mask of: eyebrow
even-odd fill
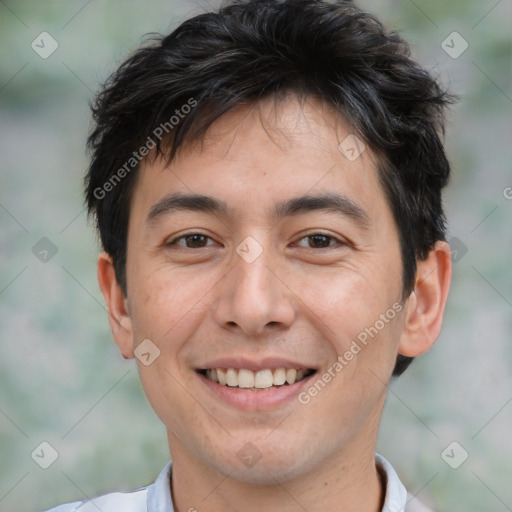
[[[331,212],[351,218],[362,228],[368,228],[371,222],[369,216],[360,206],[347,196],[330,193],[316,195],[305,195],[289,199],[275,204],[272,213],[272,217],[277,220],[285,217],[298,215],[314,211],[320,211]],[[190,194],[174,193],[166,196],[152,206],[147,218],[147,223],[153,223],[163,216],[176,211],[189,211],[232,216],[232,209],[228,207],[227,203],[214,197],[198,194]]]

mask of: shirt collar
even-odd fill
[[[376,453],[375,458],[377,467],[381,470],[384,477],[386,491],[385,500],[382,512],[403,512],[406,504],[407,493],[397,474],[392,466],[385,458]],[[170,489],[172,462],[169,462],[161,471],[156,481],[148,488],[147,503],[147,508],[148,512],[174,512]]]
[[[147,503],[147,512],[174,512],[171,494],[171,488],[170,481],[171,483],[172,462],[169,462],[161,471],[156,481],[148,488]]]
[[[375,458],[377,467],[381,470],[384,476],[386,493],[382,512],[403,512],[405,508],[407,497],[407,492],[400,480],[396,472],[390,463],[385,458],[376,453]]]

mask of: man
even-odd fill
[[[107,304],[112,332],[123,357],[136,359],[146,397],[166,427],[172,460],[152,485],[129,493],[117,493],[57,507],[55,511],[191,512],[266,511],[295,512],[426,511],[423,505],[406,491],[389,462],[375,452],[379,424],[390,380],[404,371],[413,358],[429,350],[439,335],[452,270],[441,199],[450,171],[441,140],[444,109],[451,99],[428,73],[408,58],[408,47],[396,34],[387,34],[377,20],[347,1],[329,3],[318,0],[240,0],[186,21],[171,34],[131,56],[108,81],[94,105],[95,127],[89,139],[93,159],[86,179],[88,210],[95,215],[104,250],[98,260],[98,280]]]

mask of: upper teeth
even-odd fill
[[[222,385],[226,385],[232,387],[265,389],[274,386],[282,385],[286,383],[293,384],[303,379],[306,373],[305,369],[288,369],[282,368],[261,370],[254,372],[248,369],[238,369],[230,368],[226,369],[220,368],[216,368],[206,370],[206,377]]]

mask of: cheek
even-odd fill
[[[387,284],[382,278],[377,280],[372,272],[352,269],[344,269],[338,273],[320,281],[311,281],[318,283],[313,287],[302,286],[304,303],[310,304],[314,314],[311,318],[329,346],[331,362],[328,368],[331,374],[323,374],[329,383],[325,386],[330,389],[325,396],[326,402],[342,403],[342,410],[357,410],[359,402],[370,396],[380,396],[395,364],[403,321],[402,305],[398,302],[401,282],[399,278]],[[322,384],[316,387],[323,389]]]
[[[200,407],[199,403],[187,390],[186,386],[169,361],[163,356],[155,361],[151,366],[145,367],[139,363],[139,372],[142,386],[148,401],[155,413],[170,432],[183,441],[187,438],[192,424],[197,431],[205,432],[204,438],[208,437],[207,433],[211,430],[211,426],[204,414],[204,410]]]
[[[400,285],[397,281],[388,285],[382,279],[377,279],[372,272],[359,269],[344,269],[323,276],[309,277],[307,282],[298,283],[297,287],[301,290],[301,298],[305,304],[309,305],[309,310],[314,313],[317,319],[315,323],[321,326],[325,335],[329,339],[333,338],[341,343],[345,343],[356,338],[359,334],[379,321],[378,328],[382,330],[380,319],[382,315],[386,315],[386,327],[396,315],[396,309],[392,309],[399,296]],[[379,283],[377,287],[374,283]]]
[[[202,286],[196,281],[186,278],[178,272],[171,273],[156,270],[149,273],[141,275],[137,279],[138,286],[133,295],[136,299],[132,309],[132,317],[134,333],[136,340],[148,338],[155,342],[163,350],[176,349],[177,345],[173,341],[179,342],[186,339],[196,328],[199,320],[205,309],[205,305],[202,299],[209,287],[208,282],[202,281]]]

